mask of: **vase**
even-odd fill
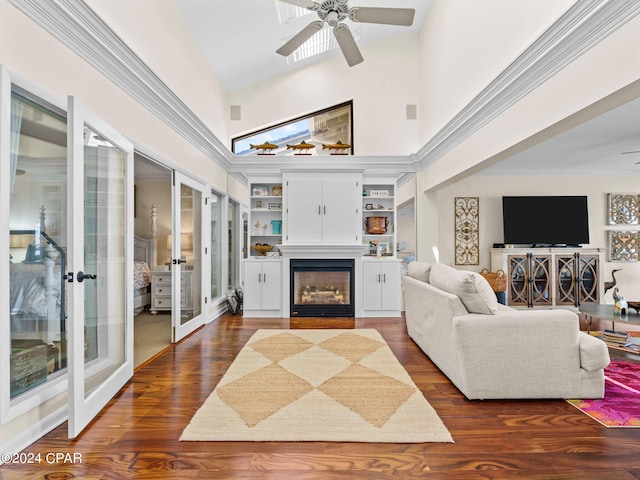
[[[383,234],[387,232],[387,228],[389,221],[386,216],[371,216],[366,218],[365,222],[367,234]]]

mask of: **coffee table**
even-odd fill
[[[611,329],[615,331],[615,323],[617,322],[622,324],[633,325],[640,327],[640,315],[636,313],[629,313],[618,315],[614,315],[614,306],[605,304],[580,305],[579,311],[585,315],[585,322],[587,326],[587,333],[591,333],[591,326],[593,317],[613,323]],[[623,356],[637,360],[640,349],[634,348],[633,349],[607,343],[609,348],[617,353],[621,353]],[[630,337],[628,340],[636,346],[638,345],[638,337]]]

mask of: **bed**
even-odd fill
[[[11,248],[10,277],[10,305],[12,332],[12,338],[39,338],[49,344],[61,340],[61,332],[65,331],[66,309],[61,307],[65,302],[66,264],[66,255],[63,247],[59,246],[46,232],[45,207],[41,207],[39,228],[35,230],[10,230],[11,244],[19,247]],[[151,304],[150,285],[150,271],[155,268],[157,227],[156,218],[156,208],[154,204],[150,214],[151,238],[134,236],[134,315],[138,314]]]
[[[146,239],[138,236],[134,236],[134,271],[133,275],[134,291],[134,315],[137,315],[150,306],[151,300],[150,287],[151,283],[150,264],[152,264],[151,257],[151,239]]]

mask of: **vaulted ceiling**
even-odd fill
[[[317,18],[315,13],[281,22],[280,1],[274,0],[212,1],[192,0],[173,0],[224,86],[230,91],[242,89],[271,77],[283,74],[333,55],[342,55],[337,48],[289,66],[286,59],[275,52],[286,40]],[[635,100],[583,122],[576,122],[569,128],[560,126],[538,143],[486,169],[486,174],[573,174],[640,173],[640,100]],[[404,31],[420,31],[431,4],[431,0],[404,0],[400,3],[389,0],[350,0],[349,6],[392,7],[415,8],[416,14],[413,26],[407,27],[361,24],[359,45]],[[354,22],[346,20],[353,29]]]

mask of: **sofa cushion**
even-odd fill
[[[407,271],[408,275],[418,280],[422,281],[426,283],[430,283],[429,277],[432,266],[432,264],[423,262],[414,261],[408,264]]]
[[[443,264],[434,264],[431,268],[429,277],[431,285],[451,293],[457,295],[470,313],[488,314],[495,315],[498,309],[498,304],[496,296],[488,282],[479,274],[474,272],[458,270],[447,265]]]

